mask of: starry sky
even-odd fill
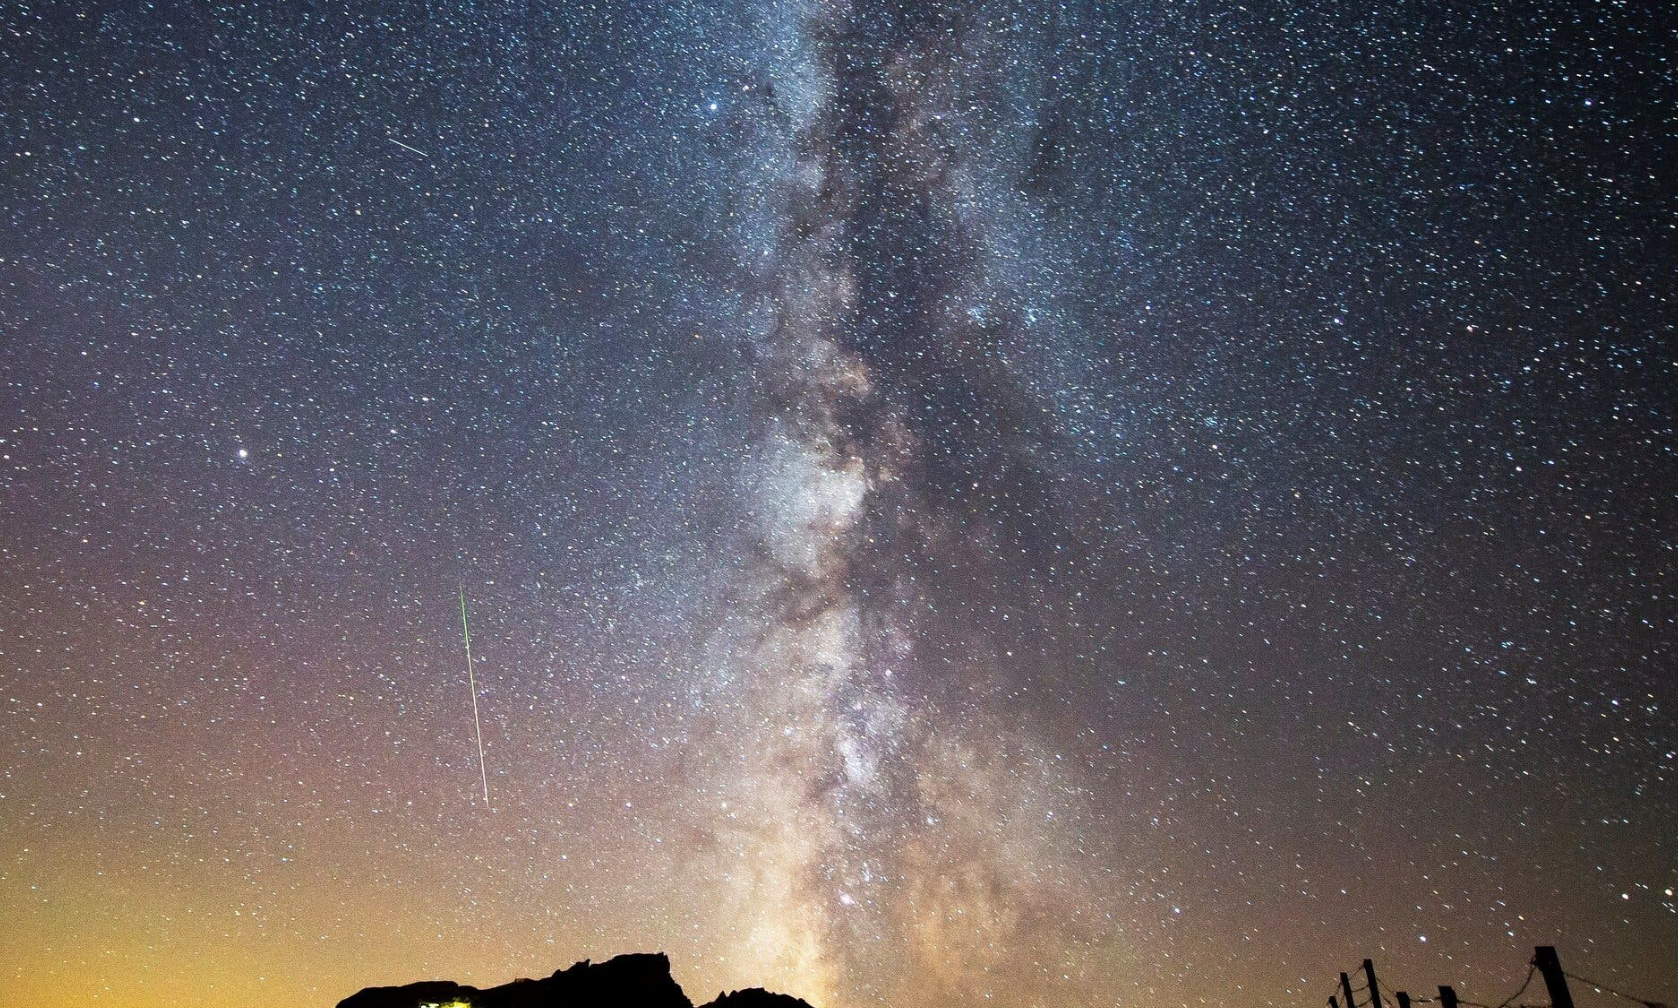
[[[1678,996],[1678,743],[1674,555],[1677,532],[1673,23],[1643,4],[797,0],[189,4],[25,1],[0,5],[0,921],[0,972],[19,1005],[326,1005],[365,985],[443,976],[483,985],[631,950],[667,950],[691,995],[760,983],[832,1008],[880,1005],[1322,1006],[1340,971],[1373,956],[1387,986],[1496,1003],[1518,984],[1534,944],[1556,944],[1568,968],[1638,994]],[[469,598],[489,793],[484,805],[459,625],[458,590]]]

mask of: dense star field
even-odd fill
[[[625,951],[666,950],[690,995],[759,984],[832,1008],[984,1005],[1321,1008],[1340,970],[1375,957],[1385,985],[1497,1004],[1519,983],[1534,944],[1556,944],[1568,968],[1637,994],[1678,996],[1678,706],[1673,668],[1678,490],[1672,26],[1656,4],[840,2],[43,3],[0,6],[0,928],[0,977],[24,1006],[327,1005],[365,985],[444,976],[483,986]],[[468,594],[490,802],[484,805],[457,605]]]

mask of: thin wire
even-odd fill
[[[1517,991],[1498,1005],[1493,1006],[1470,1000],[1459,998],[1459,1004],[1471,1006],[1471,1008],[1509,1008],[1515,1000],[1527,989],[1536,970],[1536,965],[1529,969],[1526,979]]]
[[[1642,998],[1626,994],[1600,983],[1564,970],[1563,974],[1572,979],[1588,985],[1616,997],[1648,1006],[1664,1005],[1664,1002]]]
[[[1358,1001],[1354,995],[1368,991],[1367,981],[1362,985],[1351,988],[1353,996],[1352,1003],[1343,1008],[1370,1008],[1368,1000]],[[1332,988],[1333,992],[1329,997],[1338,1004],[1339,997],[1342,993],[1342,987],[1337,981]]]
[[[1527,989],[1537,971],[1536,963],[1529,965],[1529,971],[1519,989],[1494,1008],[1507,1008],[1519,998]]]

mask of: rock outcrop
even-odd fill
[[[585,960],[543,979],[520,979],[499,986],[482,989],[446,981],[428,981],[399,986],[367,988],[338,1003],[338,1008],[695,1008],[671,975],[669,959],[663,954],[627,954],[596,964]],[[705,1008],[812,1008],[802,1000],[756,988],[722,994]]]

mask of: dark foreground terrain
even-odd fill
[[[448,981],[427,981],[400,986],[367,988],[339,1002],[338,1008],[450,1008],[464,1004],[473,1008],[693,1008],[693,1003],[671,976],[669,958],[662,953],[621,955],[599,964],[583,961],[543,979],[518,979],[506,984],[482,990]],[[757,988],[723,994],[702,1008],[811,1008],[806,1001]]]

